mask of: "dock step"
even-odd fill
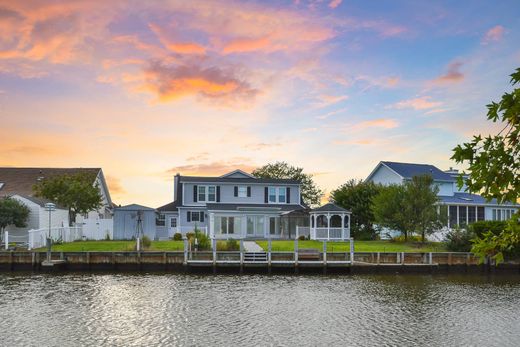
[[[244,261],[249,262],[256,262],[254,261],[262,262],[266,262],[267,260],[267,253],[265,252],[245,252],[244,255]]]

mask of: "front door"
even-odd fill
[[[172,236],[176,233],[177,233],[177,217],[171,217],[168,224],[168,229],[169,233],[168,234]]]

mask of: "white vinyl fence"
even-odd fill
[[[82,229],[83,235],[86,239],[93,240],[103,240],[107,238],[107,235],[113,241],[113,219],[84,219],[83,222]]]
[[[29,230],[28,234],[29,236],[28,249],[31,249],[45,247],[46,243],[46,238],[50,235],[51,239],[55,242],[70,242],[78,240],[81,240],[83,235],[81,227],[54,227],[52,228],[48,228],[32,230]]]

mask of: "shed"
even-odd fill
[[[132,204],[114,208],[114,227],[113,236],[114,240],[126,240],[131,239],[137,236],[138,221],[140,218],[143,233],[152,240],[156,238],[156,216],[155,209],[137,204]]]

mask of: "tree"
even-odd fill
[[[87,213],[102,207],[102,196],[97,185],[94,185],[95,175],[87,173],[79,173],[72,175],[60,175],[45,179],[34,186],[33,188],[37,196],[50,200],[59,205],[67,208],[69,212],[69,220],[71,226],[76,220],[76,215]]]
[[[359,180],[351,179],[331,192],[331,200],[338,205],[352,212],[351,226],[353,237],[357,239],[374,239],[376,235],[374,227],[374,214],[372,208],[372,200],[381,190],[381,186],[377,185],[372,182],[366,182]]]
[[[25,227],[30,211],[28,207],[24,204],[15,199],[9,197],[5,197],[0,199],[0,240],[2,240],[6,226],[13,225],[17,227]]]
[[[380,192],[372,199],[372,212],[374,216],[374,221],[378,226],[402,232],[406,242],[408,239],[408,234],[410,229],[407,223],[404,212],[405,208],[405,196],[406,194],[404,185],[390,185],[381,188]]]
[[[464,181],[465,171],[458,178],[459,187],[466,183],[469,191],[479,193],[489,200],[496,198],[499,203],[506,202],[516,202],[520,197],[520,87],[509,93],[505,93],[499,103],[491,102],[488,106],[487,119],[495,123],[499,121],[503,126],[502,130],[495,136],[488,135],[484,138],[480,135],[474,136],[473,141],[459,145],[453,149],[454,153],[452,159],[459,163],[467,162],[469,174]],[[511,84],[516,86],[520,81],[520,67],[511,76]]]
[[[500,122],[503,127],[499,133],[493,136],[489,135],[484,138],[480,135],[474,136],[472,141],[455,147],[452,159],[459,163],[467,162],[469,175],[464,179],[465,171],[458,178],[459,187],[466,183],[469,191],[479,193],[488,200],[495,198],[499,203],[508,202],[518,202],[520,195],[520,88],[516,88],[510,93],[505,93],[499,102],[492,102],[487,105],[487,119],[495,123]],[[489,257],[495,260],[497,265],[504,260],[503,252],[520,244],[520,227],[518,223],[520,212],[515,215],[504,230],[498,235],[488,232],[481,238],[475,238],[472,251],[483,259]],[[520,82],[520,67],[511,76],[511,83],[513,87]]]
[[[273,164],[268,164],[256,169],[252,173],[252,175],[259,178],[284,179],[293,179],[301,182],[301,195],[304,203],[310,206],[319,206],[323,192],[313,180],[312,174],[307,174],[303,172],[303,168],[293,166],[285,162],[277,162]]]
[[[410,234],[420,234],[423,243],[427,235],[439,229],[445,224],[445,218],[443,213],[438,213],[437,206],[438,199],[437,194],[439,189],[433,182],[433,178],[429,175],[422,175],[420,176],[414,176],[411,181],[407,181],[402,185],[392,185],[382,188],[381,192],[373,199],[373,211],[376,222],[379,226],[401,231],[407,241]]]

